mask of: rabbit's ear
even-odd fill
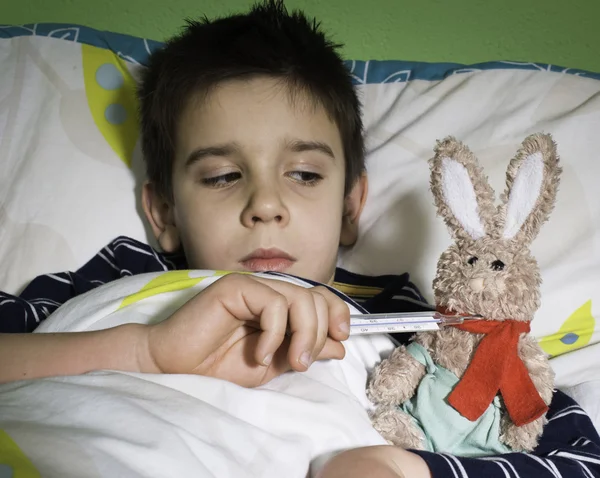
[[[499,207],[496,221],[498,230],[504,239],[514,239],[524,245],[530,244],[537,235],[542,225],[546,221],[554,206],[562,170],[560,166],[555,144],[550,135],[536,134],[526,137],[517,154],[511,161],[507,170],[506,184],[507,188],[501,198],[502,202]]]
[[[430,160],[431,176],[431,187],[438,213],[442,217],[449,228],[455,239],[477,240],[487,235],[493,227],[493,219],[497,210],[494,205],[494,193],[475,156],[467,147],[451,136],[438,143],[435,149],[435,156]]]

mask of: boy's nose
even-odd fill
[[[289,216],[287,209],[276,191],[268,191],[264,190],[258,191],[251,196],[245,209],[242,214],[242,221],[245,227],[253,227],[259,223],[267,223],[274,222],[284,226],[288,222]]]
[[[277,215],[271,218],[270,215],[267,217],[263,216],[254,216],[253,215],[252,220],[254,223],[259,222],[268,222],[272,220],[276,222],[281,222],[283,216]]]

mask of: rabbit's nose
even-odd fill
[[[484,288],[485,282],[484,278],[474,278],[469,281],[469,285],[472,291],[477,292],[481,292]]]

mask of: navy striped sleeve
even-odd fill
[[[23,333],[33,331],[38,325],[58,308],[69,300],[94,288],[122,277],[137,274],[187,268],[182,255],[175,254],[171,255],[158,253],[151,247],[133,239],[122,236],[117,238],[105,247],[82,267],[75,272],[65,272],[42,275],[34,279],[18,297],[0,292],[0,333]]]
[[[556,391],[548,413],[548,422],[537,447],[532,453],[511,453],[483,458],[461,458],[447,454],[410,450],[421,456],[429,466],[433,478],[455,477],[460,478],[482,477],[493,478],[600,478],[600,438],[587,414],[570,398],[560,391]]]

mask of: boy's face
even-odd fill
[[[161,245],[168,252],[182,245],[190,268],[243,271],[280,271],[323,282],[330,282],[335,270],[339,244],[348,245],[356,240],[357,223],[366,195],[366,177],[362,178],[348,196],[344,197],[345,163],[339,130],[321,107],[311,103],[300,91],[291,96],[288,86],[272,78],[256,78],[249,80],[236,80],[221,84],[205,98],[192,102],[180,119],[173,173],[173,204],[161,201],[149,183],[144,189],[144,207]]]

